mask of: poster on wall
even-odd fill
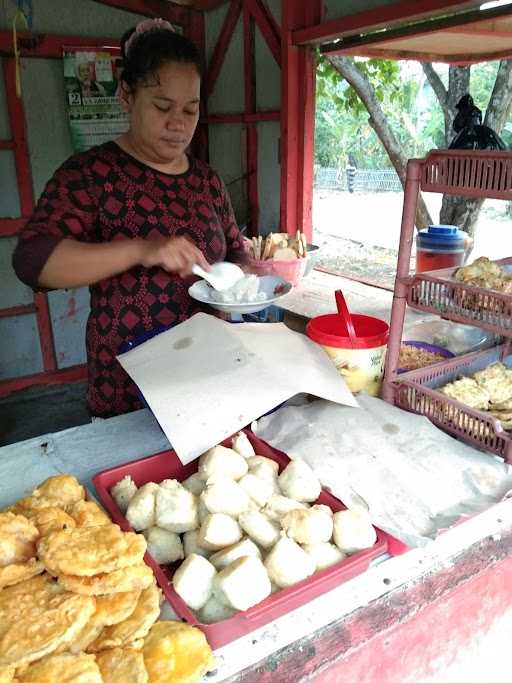
[[[114,47],[84,48],[65,47],[63,51],[63,64],[68,116],[73,149],[77,152],[84,151],[95,145],[101,144],[117,137],[128,129],[128,119],[120,104],[117,93],[121,63],[119,49]]]

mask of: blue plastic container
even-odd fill
[[[423,272],[459,266],[463,265],[466,245],[468,236],[465,232],[452,225],[431,225],[426,229],[418,232],[416,238],[416,272]]]

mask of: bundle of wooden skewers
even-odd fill
[[[252,255],[255,260],[283,260],[290,261],[307,257],[307,242],[304,233],[297,229],[295,236],[285,233],[270,233],[265,239],[261,236],[252,238]]]

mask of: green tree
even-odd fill
[[[369,126],[376,134],[389,160],[404,184],[408,157],[422,156],[433,147],[446,148],[453,137],[452,124],[456,111],[455,107],[461,96],[471,89],[478,107],[486,110],[484,123],[500,133],[508,140],[512,138],[512,125],[508,121],[512,100],[512,60],[472,67],[443,66],[434,68],[433,64],[422,64],[425,84],[420,83],[418,78],[405,78],[398,63],[384,60],[359,60],[338,56],[320,57],[318,72],[319,102],[336,94],[330,105],[349,115],[359,116],[364,112]],[[481,201],[445,196],[440,215],[440,222],[456,224],[472,235],[482,203]],[[420,197],[416,222],[419,229],[432,222],[424,202]]]

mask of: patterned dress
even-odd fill
[[[179,175],[171,175],[154,170],[126,153],[113,141],[72,157],[59,168],[47,185],[32,216],[21,233],[13,258],[13,265],[20,279],[35,289],[41,269],[60,240],[70,238],[89,243],[99,243],[139,237],[146,238],[157,236],[188,236],[212,263],[221,260],[242,261],[244,257],[243,239],[238,229],[228,195],[219,176],[205,163],[191,158],[189,170]],[[105,279],[90,287],[90,313],[87,324],[86,341],[88,372],[88,405],[92,415],[104,417],[125,413],[141,407],[136,387],[116,360],[116,355],[126,342],[146,333],[186,320],[201,309],[189,296],[187,290],[194,278],[183,279],[162,269],[137,266],[124,273]]]

